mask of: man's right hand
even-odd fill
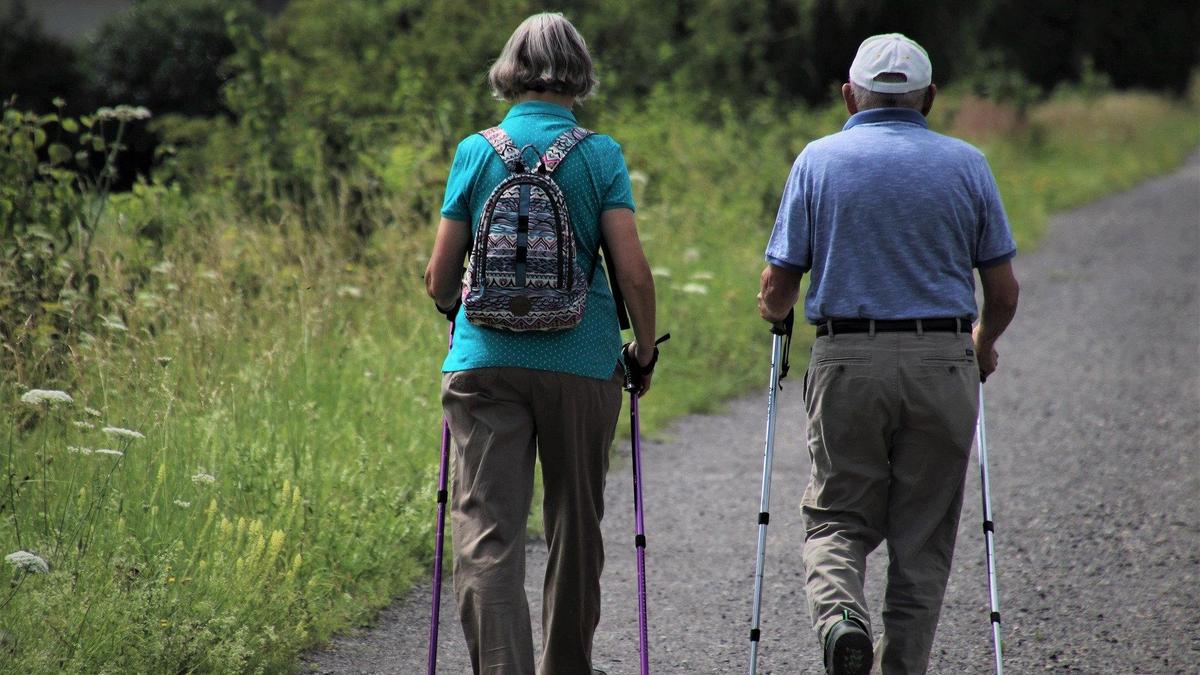
[[[998,365],[998,352],[995,348],[994,343],[987,343],[980,341],[977,333],[974,337],[976,356],[980,372],[981,381],[984,380],[996,370]]]
[[[980,270],[980,277],[983,293],[983,305],[979,322],[974,326],[973,337],[982,381],[997,369],[998,355],[995,349],[995,343],[1011,321],[1016,311],[1019,294],[1019,286],[1013,273],[1011,261],[1006,262]]]

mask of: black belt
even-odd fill
[[[953,332],[961,332],[970,333],[972,329],[971,321],[963,318],[934,318],[915,320],[877,320],[873,321],[875,332]],[[846,333],[870,333],[872,321],[868,319],[835,319],[830,321],[823,321],[816,326],[816,337],[823,337],[830,333],[830,323],[832,326],[834,335]]]

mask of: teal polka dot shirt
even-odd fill
[[[621,341],[613,297],[601,262],[592,267],[600,244],[600,216],[603,211],[618,208],[635,209],[627,167],[619,144],[610,137],[596,134],[579,143],[552,174],[565,195],[577,242],[577,259],[584,270],[594,269],[583,320],[571,330],[543,332],[512,332],[477,326],[467,321],[461,308],[456,318],[453,345],[442,367],[443,373],[487,367],[518,367],[567,373],[598,379],[610,379],[618,363]],[[509,174],[500,158],[482,136],[474,133],[459,144],[451,167],[441,214],[446,218],[468,222],[474,232],[478,230],[478,220],[488,195]],[[539,156],[559,135],[578,124],[571,110],[548,102],[532,101],[514,105],[500,125],[519,147],[532,144]],[[527,150],[527,162],[533,162],[534,149]]]

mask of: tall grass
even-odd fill
[[[22,393],[41,384],[0,378],[4,475],[0,483],[0,553],[27,551],[47,561],[47,573],[8,566],[11,583],[0,595],[0,672],[276,672],[292,669],[297,651],[359,621],[410,585],[430,562],[439,419],[437,370],[445,347],[444,324],[425,301],[419,279],[433,234],[384,226],[363,246],[288,220],[267,222],[239,213],[225,194],[184,196],[147,188],[115,201],[95,244],[108,287],[137,289],[118,314],[73,353],[72,404],[21,403]],[[723,113],[720,123],[700,124],[675,117],[686,103],[664,95],[588,122],[622,141],[633,173],[642,232],[658,283],[661,330],[673,332],[642,415],[649,431],[684,412],[708,409],[764,380],[768,335],[753,309],[762,249],[790,161],[809,139],[841,127],[840,111]],[[1087,101],[1064,100],[1039,106],[1000,135],[987,128],[958,130],[988,151],[1022,247],[1027,250],[1044,228],[1045,214],[1175,166],[1200,138],[1195,109],[1148,96],[1122,95]],[[153,218],[173,230],[161,252],[141,244],[135,232]],[[933,123],[951,129],[954,113],[978,104],[961,98]],[[142,437],[102,430],[107,426],[137,431]],[[800,368],[805,349],[801,339],[794,352]]]

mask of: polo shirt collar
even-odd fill
[[[576,118],[571,110],[557,104],[537,100],[521,102],[515,105],[510,109],[505,118],[506,121],[515,117],[530,115],[549,115],[563,118],[575,123]]]
[[[876,108],[859,112],[851,116],[845,124],[842,130],[846,130],[861,124],[898,123],[906,123],[915,124],[928,129],[928,123],[925,117],[919,111],[909,108],[892,107],[890,108]]]

